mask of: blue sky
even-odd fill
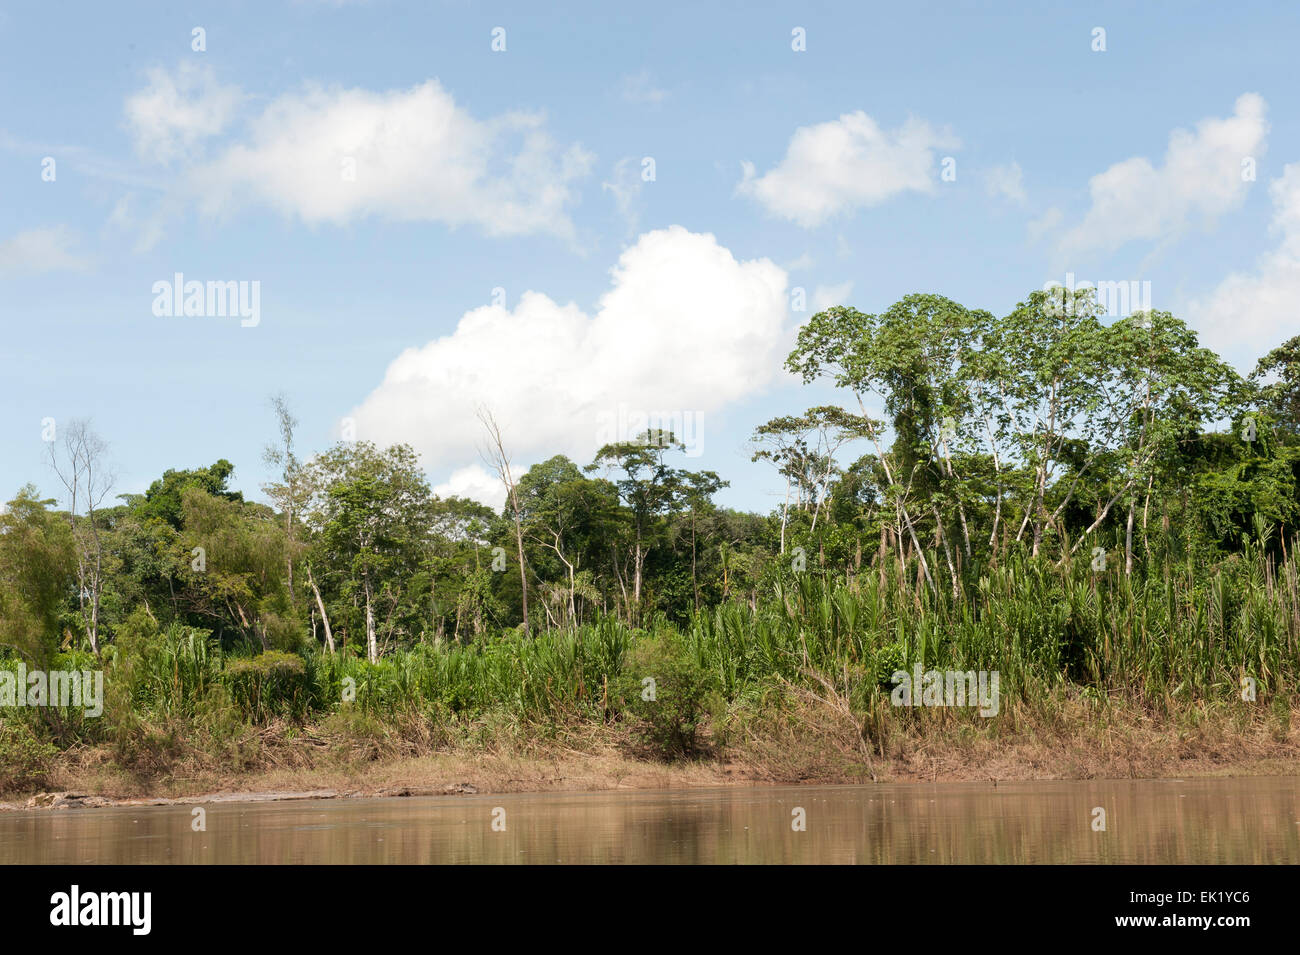
[[[119,492],[140,492],[165,469],[233,460],[239,488],[259,497],[261,447],[275,435],[267,396],[282,390],[300,418],[299,446],[321,451],[349,424],[359,438],[413,443],[443,493],[497,494],[480,469],[475,406],[495,412],[518,466],[564,451],[585,465],[617,409],[697,415],[701,438],[690,463],[731,480],[724,503],[767,511],[783,485],[744,448],[754,425],[834,397],[780,373],[794,330],[819,302],[879,311],[909,292],[936,292],[1000,314],[1047,281],[1150,281],[1153,306],[1180,314],[1241,368],[1300,329],[1290,304],[1300,292],[1300,164],[1294,56],[1300,8],[1282,4],[908,4],[879,9],[857,4],[547,4],[269,2],[7,5],[0,15],[0,490],[7,496],[29,480],[54,495],[40,422],[88,417],[111,446]],[[259,283],[260,311],[254,328],[226,316],[156,316],[153,286],[180,271],[188,280]],[[791,309],[793,289],[805,289],[808,311]],[[495,27],[505,29],[505,51],[491,49]]]

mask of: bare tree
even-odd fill
[[[279,444],[268,444],[263,451],[264,463],[281,469],[279,480],[264,483],[261,488],[284,515],[286,536],[287,582],[290,605],[296,607],[294,580],[294,562],[297,545],[296,531],[299,515],[305,508],[310,491],[306,473],[294,450],[294,438],[298,420],[293,415],[283,394],[275,394],[269,401],[276,416],[280,439]],[[330,625],[326,622],[326,631],[328,635]]]
[[[76,546],[79,610],[86,637],[94,654],[99,657],[99,622],[103,585],[103,548],[96,515],[116,480],[107,466],[108,445],[91,429],[88,420],[78,419],[61,428],[62,436],[49,444],[50,464],[66,491],[69,521]]]
[[[308,509],[313,492],[311,470],[297,457],[294,447],[298,420],[292,413],[286,397],[281,393],[270,397],[270,403],[276,417],[280,440],[278,444],[268,444],[263,451],[263,462],[280,469],[279,479],[262,484],[263,490],[284,515],[286,534],[286,552],[288,592],[291,606],[297,607],[294,583],[294,558],[303,548],[297,535],[299,521]],[[310,561],[306,561],[307,584],[315,600],[316,607],[322,622],[326,645],[331,654],[336,652],[331,623],[318,585],[314,577]]]
[[[521,511],[517,494],[517,486],[512,474],[509,458],[505,450],[499,427],[491,411],[485,408],[478,408],[477,415],[488,435],[489,446],[482,454],[485,461],[496,473],[506,489],[508,501],[513,512],[521,586],[523,623],[525,632],[529,632],[528,591],[524,552]]]

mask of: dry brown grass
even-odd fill
[[[60,755],[44,787],[115,797],[178,797],[214,793],[333,791],[350,796],[437,792],[466,783],[480,792],[586,791],[698,787],[745,783],[859,783],[873,781],[923,781],[1119,778],[1300,774],[1300,721],[1262,710],[1244,718],[1240,710],[1195,707],[1158,713],[1135,706],[1104,708],[1076,699],[1037,708],[1013,703],[997,721],[976,721],[941,710],[853,714],[831,685],[796,695],[766,716],[736,715],[717,722],[709,740],[713,758],[669,764],[637,757],[624,727],[587,723],[545,728],[479,723],[448,730],[411,718],[394,724],[325,722],[304,727],[273,723],[241,741],[238,766],[195,749],[172,761],[164,771],[128,772],[116,766],[106,748],[77,747]]]

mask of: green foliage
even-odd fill
[[[306,666],[301,658],[292,654],[271,650],[250,658],[237,658],[230,661],[224,669],[223,678],[235,702],[251,720],[262,722],[276,715],[301,720],[306,714],[310,700]]]
[[[29,664],[43,666],[58,646],[60,616],[73,580],[75,561],[72,537],[68,527],[46,508],[50,502],[37,499],[34,487],[27,487],[20,492],[0,515],[0,649],[8,648],[26,658]]]
[[[1258,398],[1261,408],[1275,420],[1279,428],[1295,439],[1300,439],[1300,335],[1292,338],[1260,359],[1251,377],[1252,382],[1258,387]]]
[[[184,498],[186,491],[197,490],[204,494],[231,502],[242,502],[242,494],[228,490],[228,484],[235,469],[232,463],[223,458],[209,467],[187,470],[167,470],[160,479],[154,481],[142,497],[128,497],[128,502],[143,521],[162,523],[178,530],[182,528],[184,521]]]
[[[645,750],[666,761],[699,757],[708,747],[700,732],[711,714],[722,708],[717,674],[705,666],[696,648],[675,633],[661,630],[655,636],[637,643],[619,685],[619,695],[624,713],[631,722],[637,739]]]
[[[58,752],[55,746],[39,737],[26,721],[0,717],[0,773],[0,792],[39,788],[43,786],[52,761]]]
[[[38,744],[112,743],[122,764],[147,770],[182,752],[251,760],[266,722],[324,719],[361,726],[436,725],[467,734],[505,725],[561,728],[574,721],[628,722],[643,745],[663,758],[691,757],[717,738],[710,730],[740,707],[834,691],[879,729],[892,672],[914,666],[1000,671],[1003,696],[1035,703],[1063,690],[1163,707],[1173,700],[1232,701],[1245,674],[1276,707],[1300,678],[1300,588],[1296,551],[1300,514],[1300,338],[1274,349],[1244,382],[1172,314],[1155,310],[1106,321],[1094,296],[1034,291],[1002,318],[937,295],[909,295],[876,315],[836,306],[804,324],[785,366],[808,382],[827,380],[849,399],[775,417],[755,429],[753,457],[775,465],[783,497],[766,516],[719,507],[720,475],[673,466],[684,445],[661,429],[601,447],[586,469],[558,454],[518,475],[506,511],[433,495],[413,449],[349,442],[300,460],[287,403],[275,401],[280,440],[266,457],[280,472],[265,488],[273,508],[231,491],[232,463],[168,472],[118,507],[68,515],[24,488],[0,515],[0,656],[5,666],[66,661],[91,666],[88,620],[97,612],[106,698],[103,719],[28,712],[9,721]],[[643,677],[657,679],[655,704],[641,698]]]

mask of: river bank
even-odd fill
[[[968,723],[936,721],[902,730],[868,750],[849,718],[835,719],[822,708],[808,708],[797,721],[733,728],[728,739],[714,741],[703,758],[667,762],[638,754],[628,734],[617,727],[571,726],[542,737],[517,728],[471,743],[416,743],[409,731],[378,740],[330,736],[324,727],[271,726],[259,732],[254,752],[239,769],[208,760],[182,758],[144,772],[122,769],[107,747],[83,747],[61,753],[39,786],[6,793],[0,811],[229,801],[677,789],[734,785],[1126,779],[1300,775],[1300,721],[1274,717],[1242,720],[1239,714],[1193,710],[1163,717],[1137,711],[1111,712],[1103,718],[1053,711],[1053,718],[1013,710],[1009,727],[979,731]]]

